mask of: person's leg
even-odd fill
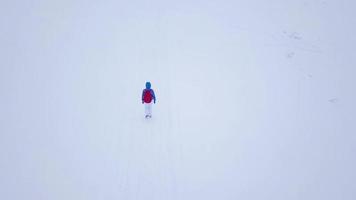
[[[145,112],[145,117],[147,118],[148,117],[150,112],[149,111],[149,106],[150,108],[149,104],[145,103],[144,102]]]
[[[147,105],[149,105],[148,108],[148,113],[149,117],[152,117],[152,102]]]

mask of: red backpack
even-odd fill
[[[153,99],[152,95],[151,90],[145,90],[143,99],[145,103],[151,103],[152,99]]]

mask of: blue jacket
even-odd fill
[[[146,92],[150,92],[153,100],[154,102],[155,103],[156,103],[156,99],[155,94],[153,90],[149,88],[147,88],[143,90],[142,95],[142,104],[144,101],[144,95]]]

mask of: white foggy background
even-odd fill
[[[0,1],[0,199],[13,200],[50,200],[142,199],[149,200],[230,199],[313,200],[356,199],[356,135],[355,117],[356,33],[356,2],[351,0],[315,0],[187,1],[122,1],[106,0],[102,1],[38,0],[30,1]],[[146,121],[140,98],[146,81],[150,81],[157,97],[152,119]]]

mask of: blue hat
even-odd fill
[[[151,83],[150,82],[146,82],[146,89],[150,89],[151,87]]]

